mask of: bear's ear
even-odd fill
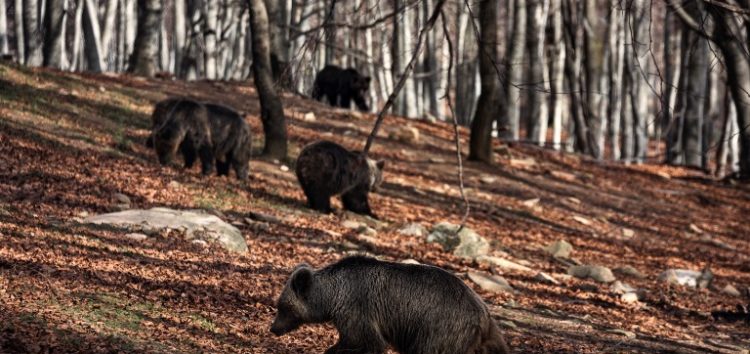
[[[376,162],[376,166],[377,166],[379,170],[383,170],[385,164],[385,160],[380,160]]]
[[[307,264],[303,264],[296,267],[296,268],[292,274],[290,283],[292,289],[296,294],[300,295],[304,295],[310,287],[312,283],[313,279],[313,271]]]

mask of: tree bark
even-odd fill
[[[39,15],[38,0],[23,0],[23,17],[25,48],[25,65],[32,67],[37,67],[43,65],[42,35],[39,23]]]
[[[131,56],[128,71],[134,74],[149,77],[153,77],[156,71],[155,64],[155,60],[158,49],[158,42],[162,12],[161,0],[138,0],[138,7],[139,11],[138,24],[134,48],[133,52]]]
[[[82,26],[83,18],[83,11],[85,7],[84,0],[78,0],[76,4],[76,8],[74,20],[74,29],[72,50],[71,59],[71,63],[68,69],[72,71],[77,70],[81,70],[82,66],[82,38],[83,24]]]
[[[551,7],[553,34],[553,56],[551,66],[551,80],[552,102],[551,118],[553,129],[552,135],[553,149],[559,150],[562,144],[563,116],[563,108],[564,98],[563,94],[564,86],[564,66],[566,55],[566,49],[563,38],[563,34],[562,5],[561,0],[551,0]]]
[[[250,12],[250,23],[251,27],[254,83],[260,98],[261,110],[261,118],[265,135],[265,143],[263,154],[271,158],[282,159],[286,158],[287,152],[287,135],[285,118],[281,101],[274,86],[270,55],[271,50],[268,15],[263,0],[248,0]]]
[[[546,131],[548,115],[547,96],[546,92],[549,91],[549,82],[548,78],[545,74],[547,65],[545,60],[544,53],[545,32],[548,0],[529,0],[529,7],[528,11],[529,17],[527,32],[527,49],[529,53],[529,79],[531,86],[529,93],[529,104],[527,118],[527,139],[538,145],[543,146],[546,139]]]
[[[270,28],[271,54],[271,62],[274,80],[283,88],[290,89],[292,81],[290,77],[282,77],[292,74],[288,72],[289,56],[289,39],[286,28],[288,20],[287,14],[288,10],[286,1],[282,0],[265,0],[265,4],[268,12]]]
[[[505,91],[505,112],[498,117],[498,136],[501,140],[508,141],[517,141],[519,138],[519,128],[521,104],[520,99],[520,90],[518,86],[522,83],[523,66],[526,30],[527,12],[526,0],[514,0],[513,25],[512,39],[509,44],[506,56],[505,70],[506,74]]]
[[[585,0],[583,7],[584,12],[583,15],[585,23],[583,27],[583,37],[585,54],[583,58],[585,69],[585,104],[581,106],[584,113],[593,138],[591,142],[591,153],[594,158],[601,159],[603,151],[603,146],[599,146],[600,138],[604,134],[603,129],[605,125],[603,122],[604,117],[599,115],[599,107],[602,96],[602,90],[599,79],[601,74],[602,60],[602,53],[598,46],[601,40],[597,39],[600,35],[598,29],[599,25],[598,16],[596,9],[596,0]]]
[[[179,75],[186,44],[186,16],[187,12],[186,7],[186,0],[175,0],[174,5],[174,16],[173,59],[173,72],[177,75]]]
[[[423,78],[424,88],[424,98],[427,102],[427,106],[426,111],[434,117],[439,118],[441,117],[438,107],[438,87],[440,80],[440,74],[438,67],[435,38],[437,31],[431,31],[427,36],[425,46],[423,69],[424,73],[430,73]],[[421,23],[426,23],[430,15],[430,11],[433,7],[433,1],[429,0],[425,0],[422,13],[422,19]]]
[[[470,145],[469,159],[492,164],[492,143],[491,138],[492,124],[497,115],[498,109],[495,103],[498,92],[498,78],[494,64],[496,60],[496,47],[498,39],[497,22],[498,22],[497,9],[498,5],[497,0],[482,0],[479,6],[481,37],[479,43],[479,59],[481,86],[481,92],[475,116],[471,124]]]
[[[565,41],[568,49],[564,68],[570,94],[570,102],[571,116],[573,120],[574,144],[574,148],[581,153],[587,154],[591,154],[590,143],[590,135],[583,111],[583,103],[581,93],[581,67],[582,57],[581,28],[577,26],[575,21],[576,3],[572,2],[564,4],[563,9],[563,14],[565,25]]]
[[[113,44],[113,39],[115,31],[116,17],[118,10],[118,0],[107,0],[105,10],[105,15],[101,30],[101,54],[104,60],[106,66],[102,70],[114,70],[116,60],[112,54],[114,49]]]
[[[85,4],[82,26],[83,24],[84,44],[85,42],[84,51],[89,71],[98,72],[103,71],[105,67],[101,53],[100,29],[98,19],[98,8],[95,0],[84,0]]]
[[[16,49],[17,61],[20,63],[25,63],[25,39],[24,32],[23,9],[23,0],[14,0],[14,18],[16,45]]]
[[[64,9],[64,0],[46,0],[46,7],[44,23],[45,33],[43,52],[44,54],[44,66],[58,69],[62,69],[66,66],[63,60],[64,43],[63,31],[65,24],[66,15]]]
[[[0,0],[0,55],[5,55],[9,53],[8,34],[7,22],[6,5],[5,0]]]
[[[631,34],[633,50],[632,51],[632,65],[630,69],[631,79],[631,91],[633,107],[633,119],[634,145],[632,161],[636,163],[644,163],[648,147],[647,122],[649,115],[648,93],[649,87],[645,77],[648,73],[650,60],[649,55],[649,38],[650,18],[648,5],[645,0],[635,0],[631,9],[634,13],[631,17],[632,24],[629,27],[636,32]]]
[[[204,54],[205,56],[204,62],[205,66],[204,70],[207,79],[212,80],[217,79],[217,50],[216,46],[217,42],[217,34],[218,30],[217,26],[218,16],[218,0],[205,0],[204,16],[205,20],[204,22],[205,50]]]

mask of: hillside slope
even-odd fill
[[[341,258],[356,243],[367,252],[393,260],[413,259],[454,271],[479,292],[504,326],[515,352],[601,353],[626,352],[730,353],[750,346],[750,329],[746,324],[713,321],[708,312],[749,303],[747,298],[733,297],[716,290],[700,290],[664,284],[656,278],[667,268],[703,269],[710,266],[719,290],[729,283],[742,290],[750,286],[750,187],[709,180],[694,171],[658,166],[626,166],[530,147],[498,147],[498,163],[494,166],[466,163],[466,186],[472,209],[467,225],[491,241],[495,255],[532,268],[533,272],[501,270],[457,258],[419,237],[405,236],[397,231],[407,221],[429,226],[441,221],[459,222],[462,212],[451,126],[388,116],[372,154],[387,161],[384,189],[371,197],[374,211],[385,221],[366,244],[342,223],[349,214],[323,215],[307,210],[293,173],[278,162],[252,159],[250,179],[246,185],[233,178],[201,177],[197,168],[188,172],[160,167],[153,153],[144,146],[152,103],[175,94],[226,103],[246,113],[255,133],[256,149],[262,139],[257,98],[251,84],[147,80],[126,76],[75,74],[26,69],[0,62],[0,352],[133,352],[320,353],[336,341],[335,331],[327,325],[305,327],[285,337],[275,338],[267,331],[275,312],[274,302],[291,268],[302,261],[318,267]],[[140,241],[127,239],[122,232],[90,229],[75,222],[84,215],[112,211],[116,192],[129,196],[133,207],[207,208],[240,227],[251,251],[245,255],[230,254],[214,246],[202,247],[166,234]],[[320,138],[334,140],[352,148],[362,148],[374,117],[334,110],[312,101],[285,94],[292,160],[303,145]],[[574,246],[572,257],[582,263],[611,267],[633,266],[645,275],[644,279],[616,274],[623,282],[646,291],[641,302],[625,303],[605,285],[565,276],[567,265],[551,257],[541,249],[556,240],[565,240]],[[500,272],[518,292],[496,294],[483,291],[465,278],[466,271]],[[420,143],[407,144],[387,138],[389,129],[409,123],[421,131]],[[259,223],[246,220],[253,213],[276,216],[276,222]],[[561,284],[548,284],[534,278],[537,271],[553,275]],[[463,147],[467,144],[466,131],[462,131]],[[312,111],[317,119],[304,119]]]

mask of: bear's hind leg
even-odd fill
[[[372,213],[371,209],[368,202],[368,195],[367,191],[360,188],[356,188],[341,195],[342,203],[345,209],[353,212],[358,214],[367,215],[377,219],[376,215]]]

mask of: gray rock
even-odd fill
[[[113,195],[113,199],[119,204],[131,204],[131,200],[130,199],[127,195],[120,193],[114,193]]]
[[[191,241],[191,243],[197,246],[202,247],[207,247],[208,245],[208,243],[204,240],[199,239],[195,239]]]
[[[148,238],[148,236],[142,233],[129,233],[125,235],[125,237],[131,240],[138,241],[142,241]]]
[[[475,283],[481,288],[486,291],[498,293],[507,292],[513,293],[514,289],[510,285],[503,277],[499,276],[480,273],[474,272],[469,272],[468,276],[471,281]]]
[[[476,258],[477,262],[497,267],[503,270],[518,271],[524,272],[533,273],[532,269],[528,267],[508,260],[500,257],[488,256],[484,255]]]
[[[730,296],[736,297],[740,297],[741,295],[740,291],[735,287],[731,284],[727,284],[721,291],[723,293]]]
[[[638,336],[633,332],[632,332],[620,329],[610,329],[612,330],[607,330],[607,332],[618,335],[624,336],[630,339],[634,339]]]
[[[126,203],[119,203],[112,206],[112,210],[118,211],[122,211],[131,209],[131,205]]]
[[[492,184],[496,182],[497,180],[497,178],[493,176],[488,175],[484,175],[479,178],[479,181],[484,184]]]
[[[219,218],[199,210],[176,210],[165,208],[153,208],[146,210],[140,209],[90,216],[83,220],[84,224],[100,225],[131,230],[138,230],[147,234],[153,234],[165,229],[184,230],[186,237],[190,239],[201,239],[218,243],[228,250],[241,253],[247,252],[247,245],[240,231],[232,225],[223,221]]]
[[[629,239],[634,237],[635,235],[635,231],[631,229],[627,228],[623,228],[622,231],[622,236],[625,238]]]
[[[573,219],[579,223],[583,225],[587,225],[587,226],[592,224],[592,221],[589,219],[579,216],[573,216]]]
[[[708,268],[702,272],[684,269],[668,269],[659,275],[658,279],[665,282],[676,285],[682,285],[690,287],[694,287],[707,288],[714,276]]]
[[[559,240],[549,245],[544,249],[546,252],[554,257],[563,258],[569,258],[570,254],[573,250],[573,246],[564,240]]]
[[[365,236],[371,238],[375,238],[373,237],[377,236],[377,231],[374,229],[368,226],[362,225],[355,231],[361,236]]]
[[[433,226],[432,230],[427,237],[427,242],[435,242],[441,244],[444,250],[450,252],[459,257],[464,258],[474,258],[485,255],[489,252],[489,243],[474,231],[468,227],[464,227],[457,233],[460,226],[445,222],[441,222]]]
[[[408,125],[404,125],[396,128],[389,133],[389,138],[405,143],[412,144],[416,144],[420,142],[420,131],[416,128],[412,126]]]
[[[624,294],[634,292],[638,291],[637,290],[637,289],[633,287],[618,280],[613,283],[610,287],[610,291],[611,291],[616,294]]]
[[[639,301],[639,297],[637,293],[633,292],[629,292],[621,295],[620,298],[624,303],[635,303]]]
[[[403,235],[409,236],[424,237],[427,233],[427,229],[419,223],[409,223],[400,228],[398,232]]]
[[[363,226],[362,224],[356,221],[346,219],[348,220],[344,220],[341,225],[346,228],[351,229],[358,229]]]
[[[540,201],[540,198],[531,198],[533,199],[529,199],[522,202],[523,205],[529,208],[533,208],[533,207],[537,206]]]
[[[614,282],[616,278],[610,269],[606,267],[593,265],[582,265],[578,266],[573,266],[568,269],[568,274],[572,275],[578,278],[583,278],[581,279],[589,278],[602,283],[607,283]]]
[[[626,265],[614,269],[615,272],[621,274],[634,277],[639,279],[643,279],[647,277],[639,271],[633,267],[628,265]]]
[[[560,282],[548,274],[547,274],[543,272],[539,272],[534,278],[536,280],[543,283],[558,285],[560,284]]]

